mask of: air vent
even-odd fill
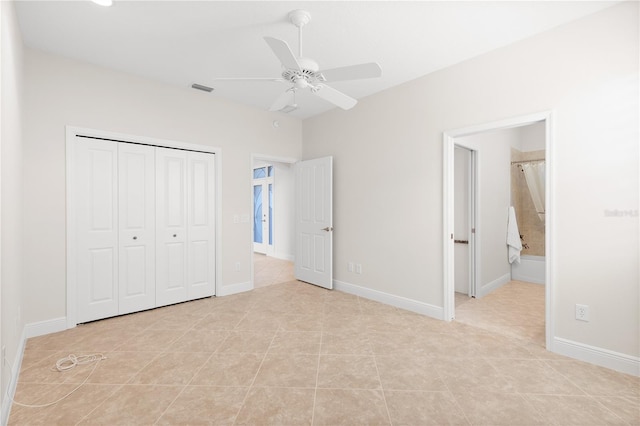
[[[191,85],[192,88],[203,91],[208,92],[212,92],[214,89],[210,87],[195,83]]]

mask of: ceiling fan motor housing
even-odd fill
[[[321,73],[319,73],[319,67],[317,63],[311,59],[307,58],[297,58],[297,61],[300,66],[301,70],[291,69],[287,69],[283,71],[282,76],[285,80],[300,86],[297,88],[303,88],[312,83],[318,81],[322,81],[324,80]]]

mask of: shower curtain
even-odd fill
[[[544,222],[545,218],[545,161],[533,163],[526,163],[522,164],[525,179],[533,202],[537,213],[540,220]]]

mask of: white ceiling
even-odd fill
[[[297,52],[297,28],[287,20],[288,11],[303,8],[311,13],[311,22],[303,28],[303,56],[313,58],[324,69],[377,61],[383,69],[382,78],[331,83],[333,87],[357,99],[364,97],[582,17],[612,5],[615,1],[353,1],[115,1],[109,9],[86,1],[18,1],[16,7],[24,42],[28,46],[187,88],[194,82],[214,87],[214,92],[202,95],[229,99],[266,110],[288,86],[277,82],[216,82],[215,77],[280,77],[281,65],[264,40],[264,35],[284,39]],[[309,94],[297,97],[299,109],[289,114],[303,119],[334,108],[331,104]]]

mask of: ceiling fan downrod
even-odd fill
[[[298,28],[298,39],[299,43],[298,48],[298,57],[302,59],[302,27],[310,22],[311,16],[309,12],[304,10],[299,9],[290,12],[288,16],[290,21]]]

